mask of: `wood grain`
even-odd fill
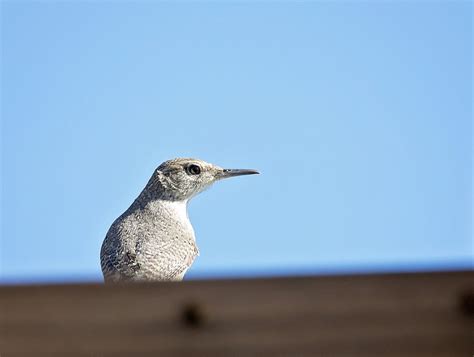
[[[296,356],[458,356],[469,357],[473,355],[473,273],[469,271],[451,272],[286,278],[117,285],[98,285],[16,286],[0,287],[0,357],[33,356]]]

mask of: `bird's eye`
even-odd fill
[[[192,164],[188,166],[186,170],[188,174],[193,175],[199,175],[201,172],[201,168],[200,166],[195,164]]]

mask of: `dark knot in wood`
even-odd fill
[[[185,326],[193,328],[198,328],[202,326],[205,321],[205,315],[202,306],[198,304],[193,302],[194,303],[189,303],[184,305],[182,309],[181,318],[182,321]]]
[[[460,294],[459,303],[459,307],[462,313],[467,316],[472,318],[473,316],[474,318],[474,290],[472,291],[467,291],[463,292]]]

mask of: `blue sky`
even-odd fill
[[[191,202],[189,209],[201,254],[188,274],[190,278],[395,270],[450,269],[469,266],[472,260],[472,10],[471,2],[298,2],[238,2],[234,3],[200,2],[3,2],[2,7],[1,101],[2,181],[0,282],[26,282],[100,280],[99,248],[111,222],[131,204],[155,168],[164,160],[180,156],[200,158],[226,167],[259,169],[263,174],[220,182]]]

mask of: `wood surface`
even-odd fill
[[[472,357],[474,352],[473,331],[474,292],[472,271],[281,278],[117,285],[87,284],[77,285],[25,286],[0,286],[0,357],[33,356],[314,356],[377,356],[430,357],[449,356]]]

